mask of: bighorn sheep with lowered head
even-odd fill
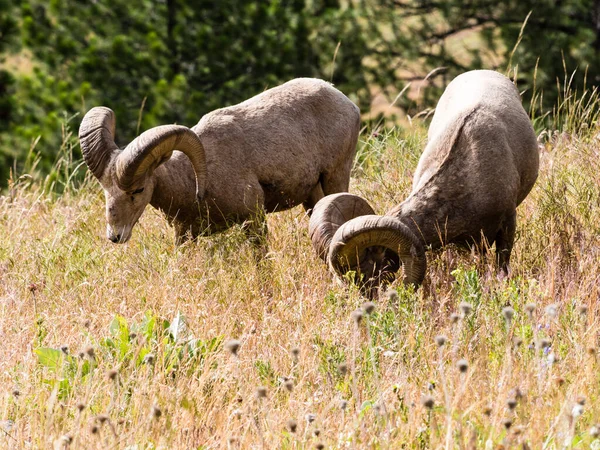
[[[368,289],[393,279],[400,266],[404,265],[405,283],[422,284],[426,269],[425,246],[437,248],[447,243],[478,245],[485,239],[491,246],[495,241],[498,263],[503,270],[507,270],[515,234],[516,222],[516,208],[525,198],[537,179],[539,160],[537,140],[530,120],[522,106],[518,90],[507,77],[493,71],[480,70],[463,73],[450,83],[438,103],[428,133],[428,143],[420,159],[414,175],[412,192],[406,200],[382,216],[375,215],[368,203],[360,197],[346,193],[327,196],[317,204],[311,217],[309,231],[315,249],[337,275],[354,270]]]
[[[95,107],[85,115],[78,133],[85,162],[104,188],[106,201],[107,238],[116,243],[129,241],[134,226],[148,203],[163,212],[174,227],[177,240],[181,241],[190,233],[192,237],[224,229],[235,222],[240,223],[261,213],[285,210],[302,203],[308,211],[325,195],[347,190],[359,132],[360,116],[358,107],[330,84],[318,79],[300,78],[268,90],[237,105],[217,110],[205,115],[194,128],[176,125],[158,126],[143,133],[121,151],[115,143],[115,115],[107,107]]]

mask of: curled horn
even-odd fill
[[[153,171],[160,163],[169,158],[174,150],[178,150],[186,154],[194,169],[196,180],[196,194],[199,199],[205,194],[207,176],[206,167],[206,161],[204,148],[198,136],[190,129],[184,126],[174,125],[166,125],[153,128],[143,133],[128,145],[118,157],[116,161],[116,177],[119,188],[125,191],[134,190],[144,179],[147,173]]]
[[[347,193],[339,193],[323,197],[314,207],[309,224],[309,235],[311,239],[313,247],[319,257],[325,261],[327,261],[331,240],[339,227],[350,220],[359,216],[375,214],[368,202],[359,196]]]
[[[358,277],[362,276],[361,284],[371,287],[393,280],[401,265],[404,266],[404,284],[420,285],[424,279],[426,268],[426,259],[423,246],[410,229],[398,219],[392,216],[365,215],[351,220],[339,227],[332,239],[329,249],[328,261],[331,269],[339,275],[343,275],[349,271],[355,271]]]
[[[119,150],[114,141],[116,123],[114,113],[111,109],[104,107],[94,107],[85,115],[79,129],[79,138],[83,156],[86,164],[95,177],[99,179],[101,178],[114,152]]]

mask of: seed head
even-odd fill
[[[307,413],[305,417],[308,423],[311,423],[315,421],[316,419],[316,415],[312,413]]]
[[[587,315],[589,309],[587,305],[583,305],[583,304],[578,307],[578,309],[579,313],[583,316]]]
[[[152,365],[154,364],[155,358],[154,354],[150,353],[149,353],[145,355],[143,361],[146,364]]]
[[[72,443],[73,439],[71,435],[67,434],[61,437],[62,442],[67,445],[69,445]]]
[[[502,313],[504,317],[504,318],[507,322],[511,322],[514,316],[515,311],[514,310],[512,307],[508,306],[503,308]]]
[[[486,406],[483,411],[485,415],[489,417],[490,416],[492,412],[492,408],[490,406]]]
[[[85,352],[90,358],[94,358],[95,356],[95,351],[93,347],[91,346],[89,346],[85,348]]]
[[[576,400],[577,404],[584,406],[586,402],[586,398],[583,396],[578,396]]]
[[[467,302],[461,302],[459,306],[460,311],[462,312],[463,316],[466,316],[472,312],[473,308],[471,304]]]
[[[590,355],[595,355],[596,353],[596,348],[592,346],[591,346],[587,348],[587,353]]]
[[[320,442],[316,444],[315,447],[317,450],[321,450],[325,447],[323,443]]]
[[[86,406],[84,403],[80,402],[78,402],[76,406],[76,407],[80,412],[84,410]]]
[[[292,380],[289,379],[285,381],[284,384],[285,389],[289,392],[292,392],[294,385]]]
[[[439,348],[445,345],[447,341],[447,337],[444,335],[438,335],[434,338],[435,340],[435,342]]]
[[[450,320],[452,324],[454,324],[458,323],[461,318],[460,314],[456,313],[452,313],[450,316]]]
[[[60,348],[60,349],[63,353],[67,355],[69,352],[69,347],[66,345],[62,345]]]
[[[295,433],[297,429],[297,423],[295,420],[291,419],[287,421],[287,427],[291,433]]]
[[[256,394],[257,398],[261,399],[267,397],[267,391],[266,387],[262,386],[258,386],[256,390]]]
[[[369,301],[369,302],[364,303],[362,306],[364,310],[368,315],[372,314],[376,307],[375,303]]]
[[[300,352],[300,348],[296,346],[290,350],[293,357],[296,362],[299,358]]]
[[[137,337],[137,333],[133,332],[130,332],[129,335],[129,340],[132,341],[136,339]]]
[[[87,320],[84,320],[83,325],[84,327],[89,329],[91,325],[91,321],[89,319],[85,319]]]
[[[536,308],[536,304],[534,303],[527,303],[524,308],[526,312],[529,316],[531,318]]]
[[[97,425],[93,424],[92,424],[90,428],[90,432],[93,434],[94,434],[98,433],[99,429]]]
[[[240,341],[235,339],[233,339],[226,342],[225,345],[226,350],[228,350],[232,355],[237,356],[240,345]]]
[[[574,417],[572,418],[577,418],[583,414],[584,410],[584,406],[580,404],[575,404],[571,412],[571,415]]]
[[[362,310],[359,309],[352,312],[351,316],[354,322],[358,325],[360,324],[363,318],[363,314]]]
[[[512,425],[513,423],[511,419],[508,418],[503,421],[504,428],[505,427],[508,431]]]
[[[340,403],[340,408],[341,410],[345,410],[347,408],[348,402],[345,400],[341,400]]]
[[[557,385],[557,386],[561,387],[565,382],[565,379],[563,377],[559,376],[557,376],[554,380]]]
[[[549,304],[545,309],[545,313],[551,318],[556,318],[558,314],[558,305],[556,304]]]
[[[315,429],[313,433],[314,433],[315,437],[318,437],[320,434],[321,433],[319,429]]]
[[[598,438],[600,435],[600,427],[599,425],[595,425],[590,428],[589,433],[593,438]]]
[[[13,389],[12,394],[15,398],[18,398],[20,395],[20,391],[17,389]]]
[[[465,373],[468,369],[468,362],[464,359],[462,359],[457,362],[457,367],[461,373]]]
[[[426,407],[427,409],[431,409],[434,407],[435,403],[435,401],[433,397],[429,395],[427,395],[423,397],[422,396],[421,401],[422,405]]]
[[[515,398],[509,398],[507,401],[507,405],[510,410],[514,410],[516,408],[517,404],[517,399]]]
[[[341,375],[344,376],[346,375],[348,367],[347,368],[347,363],[343,362],[338,365],[338,369]]]
[[[516,335],[513,339],[513,346],[515,349],[519,347],[523,344],[523,340],[521,337],[517,336]]]
[[[107,374],[107,378],[112,381],[115,381],[117,377],[118,373],[117,370],[111,369],[113,370],[108,371]]]
[[[240,409],[235,409],[232,413],[232,414],[236,419],[240,419],[242,416],[242,410]]]
[[[391,288],[389,288],[386,292],[386,294],[388,298],[391,302],[397,302],[398,298],[398,294],[396,290]]]
[[[100,423],[100,424],[104,424],[105,422],[109,420],[109,419],[108,415],[102,414],[97,416],[96,417],[96,421]]]
[[[539,346],[541,349],[545,349],[551,346],[551,340],[547,338],[542,338],[539,342]]]
[[[230,437],[229,436],[228,441],[229,445],[234,445],[237,441],[236,437],[232,437],[234,436]]]
[[[158,419],[162,415],[162,411],[156,404],[152,406],[151,413],[153,418]]]

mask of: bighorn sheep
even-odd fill
[[[85,116],[78,132],[85,163],[104,188],[106,202],[107,238],[114,242],[126,242],[148,203],[163,212],[174,227],[178,242],[186,238],[188,231],[194,238],[200,234],[223,230],[234,222],[240,223],[261,213],[285,210],[302,203],[308,211],[325,195],[347,190],[359,132],[360,116],[358,107],[330,84],[318,79],[300,78],[268,90],[240,104],[217,110],[205,115],[193,129],[176,125],[158,126],[143,133],[121,151],[114,142],[115,128],[115,114],[107,107],[94,107]]]
[[[439,101],[428,132],[428,143],[420,159],[414,175],[412,192],[406,200],[382,216],[376,216],[367,202],[360,197],[346,193],[327,196],[316,205],[310,220],[309,232],[315,249],[335,273],[343,274],[351,270],[361,276],[365,287],[369,289],[392,279],[403,263],[406,283],[422,284],[426,269],[425,246],[439,247],[447,243],[474,245],[481,244],[483,237],[490,245],[495,242],[498,262],[502,269],[507,269],[513,244],[516,225],[516,208],[525,198],[537,179],[539,160],[537,140],[529,118],[522,106],[518,90],[508,78],[496,72],[482,70],[464,73],[450,83]]]

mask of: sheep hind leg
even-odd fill
[[[311,191],[307,200],[303,202],[303,206],[308,215],[310,216],[314,207],[318,201],[322,199],[325,195],[323,191],[322,184],[320,180],[316,185]]]
[[[503,222],[495,238],[496,248],[496,255],[498,266],[504,275],[508,275],[508,268],[516,231],[516,211],[513,211]]]

